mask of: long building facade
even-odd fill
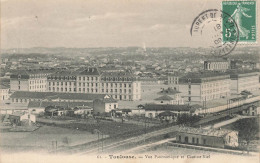
[[[84,69],[73,71],[61,69],[62,70],[54,70],[22,71],[11,75],[10,83],[11,91],[13,92],[18,91],[41,92],[52,92],[75,93],[98,94],[106,94],[111,95],[114,99],[119,100],[124,100],[128,101],[137,100],[141,100],[141,82],[135,79],[136,78],[130,70],[121,71],[105,72],[107,71],[102,72],[97,68],[93,67],[89,67]]]
[[[196,75],[188,75],[180,79],[179,84],[179,90],[184,98],[186,102],[200,102],[212,100],[222,98],[220,97],[225,97],[230,95],[230,76],[225,74],[221,75],[219,74],[215,75],[213,74],[201,75],[203,74],[198,75],[194,74]]]
[[[26,70],[18,71],[14,73],[10,76],[10,91],[12,92],[17,91],[21,91],[40,92],[46,92],[47,90],[47,76],[53,73],[55,71],[51,69],[38,69],[36,70]]]

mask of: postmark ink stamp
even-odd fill
[[[199,14],[194,20],[191,27],[190,32],[191,36],[194,37],[200,37],[202,41],[207,40],[207,43],[209,43],[210,53],[214,56],[221,57],[227,55],[233,51],[236,46],[239,39],[239,32],[237,24],[231,16],[231,15],[221,10],[215,9],[209,9]],[[225,31],[227,32],[223,32],[223,29],[227,30]]]

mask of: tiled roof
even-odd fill
[[[161,96],[155,99],[153,99],[157,101],[164,100],[168,101],[173,100],[173,98],[167,95],[162,95],[164,96]]]
[[[179,130],[179,132],[187,133],[192,134],[201,135],[210,136],[219,137],[223,137],[227,134],[231,132],[235,132],[233,130],[221,129],[206,129],[200,128],[184,127],[180,127]]]
[[[102,99],[107,95],[105,94],[95,94],[77,93],[67,93],[49,92],[35,92],[21,91],[17,91],[13,93],[10,98],[14,98],[31,99],[56,99],[71,100],[84,100],[88,101],[89,100]]]
[[[88,106],[91,107],[93,106],[93,103],[91,102],[58,102],[54,101],[56,102],[50,101],[30,101],[28,105],[28,108],[33,108],[42,107],[44,108],[48,106],[55,106],[70,107]]]
[[[116,103],[118,101],[112,98],[105,98],[103,99],[97,99],[94,101],[100,101],[104,103]]]
[[[133,73],[129,70],[125,71],[115,72],[104,72],[102,73],[102,77],[134,77]]]
[[[10,89],[10,88],[2,84],[0,84],[0,89]]]
[[[146,111],[154,111],[152,110],[157,111],[186,111],[195,112],[196,108],[197,110],[198,108],[188,105],[173,105],[157,104],[146,104],[145,107],[144,107]]]

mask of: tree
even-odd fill
[[[198,122],[201,118],[199,116],[195,115],[186,114],[182,114],[178,116],[177,120],[177,124],[184,124],[190,126],[196,122]]]
[[[239,138],[246,141],[247,147],[247,151],[249,146],[249,145],[252,140],[254,140],[259,131],[259,123],[257,119],[255,118],[244,118],[246,119],[242,119],[234,123],[234,129],[238,131],[239,133]]]

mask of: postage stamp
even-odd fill
[[[257,17],[256,10],[256,1],[223,1],[222,4],[222,11],[230,15],[236,23],[239,31],[239,37],[238,42],[255,42],[257,41],[256,37],[257,29],[256,24],[257,26],[256,19],[256,15]],[[228,28],[224,25],[224,21],[222,21],[223,25],[222,24],[223,30],[223,42],[224,42],[228,41],[228,37],[230,34],[230,29]]]

